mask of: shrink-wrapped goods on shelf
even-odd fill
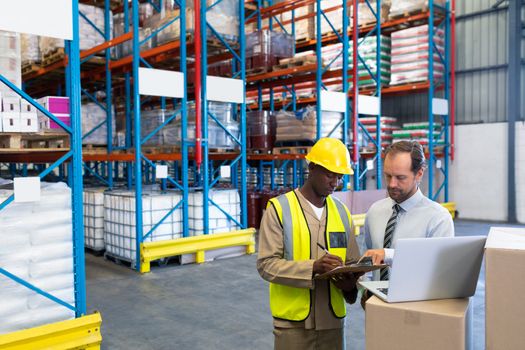
[[[164,123],[169,118],[173,115],[174,110],[154,109],[141,112],[141,138],[143,139]],[[144,144],[144,146],[155,146],[168,145],[172,146],[176,145],[180,145],[180,130],[176,126],[175,120],[172,120],[147,140]],[[180,119],[180,115],[176,118]],[[177,136],[176,133],[179,133]]]
[[[206,18],[207,22],[215,31],[221,35],[223,39],[230,43],[234,43],[238,42],[239,34],[239,0],[223,0],[219,2],[215,0],[206,0],[207,12]],[[210,28],[207,28],[207,39],[218,40]],[[189,8],[193,9],[193,2],[191,1],[187,4]]]
[[[367,136],[361,127],[358,130],[358,144],[360,151],[375,151],[375,145],[373,141],[377,140],[377,117],[360,117],[359,120],[368,133],[372,140]],[[393,132],[400,129],[397,125],[397,118],[382,116],[380,119],[381,143],[381,147],[384,148],[388,147],[392,142],[393,136]],[[352,130],[349,133],[349,139],[352,140],[353,136]]]
[[[371,36],[359,41],[358,51],[361,58],[359,61],[359,71],[360,87],[371,86],[375,85],[375,75],[377,71],[377,41],[376,36]],[[390,81],[391,69],[391,41],[389,37],[385,36],[380,36],[380,69],[381,75],[380,80],[383,85],[388,85]],[[328,65],[332,62],[329,69],[341,69],[343,61],[341,53],[342,49],[342,44],[337,44],[326,46],[322,49],[322,56],[324,64]],[[352,40],[349,43],[349,51],[348,55],[349,61],[349,69],[353,68],[353,49]]]
[[[428,25],[424,25],[393,32],[391,36],[392,46],[391,85],[395,85],[419,82],[428,80],[429,74],[429,58]],[[445,73],[445,67],[440,58],[445,56],[445,46],[444,31],[441,29],[435,29],[433,40],[435,47],[433,51],[433,75],[434,79],[442,79]]]
[[[272,66],[279,64],[280,59],[293,57],[293,37],[286,33],[264,30],[255,32],[246,35],[246,70],[262,70],[264,71],[271,70]]]
[[[276,118],[277,125],[276,134],[276,142],[299,141],[314,141],[317,137],[317,120],[315,107],[310,106],[295,112],[281,111],[277,113]],[[321,137],[330,137],[342,139],[342,127],[339,123],[343,120],[343,113],[322,111]]]
[[[38,63],[41,61],[41,56],[39,44],[39,36],[28,34],[24,34],[20,34],[21,46],[21,60],[23,66],[25,64]]]
[[[309,4],[311,5],[302,6],[295,9],[293,13],[290,11],[283,12],[280,16],[280,20],[284,27],[287,33],[292,34],[292,19],[294,19],[295,27],[295,41],[305,41],[310,39],[314,39],[316,35],[315,28],[315,23],[316,19],[315,16],[307,18],[301,19],[301,17],[307,16],[311,14],[315,13],[315,4]],[[273,28],[273,30],[279,31],[280,26],[278,26]]]
[[[424,146],[428,145],[429,141],[429,122],[418,122],[414,123],[404,123],[401,130],[393,131],[393,142],[404,140],[413,140],[417,141]],[[444,145],[444,132],[442,135],[442,127],[441,123],[433,123],[433,136],[434,144],[439,146]]]
[[[93,27],[84,17],[79,14],[79,44],[80,50],[86,50],[105,42],[105,38],[99,31],[103,33],[105,32],[105,28],[104,9],[98,7],[85,4],[79,4],[79,11],[92,23],[98,28],[98,30]],[[64,40],[55,38],[45,37],[40,37],[40,50],[43,56],[47,56],[60,48],[64,48]],[[109,33],[112,33],[112,25],[113,17],[111,13],[109,13],[110,23]]]
[[[104,239],[106,254],[134,264],[136,260],[136,221],[135,192],[122,190],[104,192]],[[180,192],[169,191],[165,192],[145,190],[142,195],[142,207],[143,235],[147,235],[153,227],[157,225],[163,217],[167,217],[143,242],[149,242],[175,239],[181,237],[182,229],[182,205],[168,215],[173,208],[177,206],[182,198]]]
[[[105,122],[107,118],[106,112],[100,106],[93,102],[92,102],[82,104],[82,112],[81,116],[82,122],[83,144],[98,145],[107,145],[107,125]],[[111,117],[112,123],[112,134],[115,135],[115,114],[113,108]]]
[[[209,191],[209,197],[211,200],[208,204],[209,221],[208,222],[209,233],[219,233],[232,231],[240,229],[235,222],[226,216],[223,212],[227,213],[238,222],[240,222],[240,197],[237,189],[213,189]],[[188,201],[189,235],[194,236],[202,235],[204,231],[203,209],[204,205],[202,191],[189,192]],[[212,201],[217,205],[224,211],[222,211],[210,202]]]
[[[233,112],[232,105],[228,103],[213,102],[209,102],[208,108],[208,112],[214,116],[230,133],[238,139],[240,133],[239,128],[239,124],[233,117]],[[208,147],[212,149],[231,150],[237,149],[239,146],[223,128],[210,117],[208,117]],[[187,111],[187,135],[186,139],[193,141],[195,140],[195,109],[194,104],[189,104]],[[175,123],[176,130],[175,133],[175,143],[180,145],[181,125],[180,117]]]
[[[246,113],[247,127],[247,149],[270,150],[273,148],[275,140],[276,126],[275,118],[272,112],[268,111],[257,110],[255,111],[249,111]]]
[[[96,251],[101,251],[105,249],[104,240],[104,192],[105,188],[85,188],[83,193],[84,221],[84,242],[86,247]]]
[[[112,56],[117,59],[131,55],[132,51],[132,40],[128,40],[119,45],[112,48]],[[125,34],[125,19],[123,13],[119,13],[114,15],[113,19],[114,25],[114,37],[116,38]],[[139,41],[143,40],[151,34],[151,28],[148,27],[144,28],[139,28]],[[141,51],[147,50],[151,48],[154,44],[155,37],[141,44],[140,47]],[[132,32],[132,14],[130,10],[129,15],[129,23],[128,32]]]
[[[4,31],[0,31],[0,71],[3,76],[17,87],[21,88],[22,79],[21,74],[21,57],[20,38],[20,34],[18,33]],[[0,97],[10,97],[19,96],[14,92],[5,84],[1,83],[0,86]]]
[[[390,10],[389,15],[390,18],[397,18],[402,17],[422,11],[427,10],[429,5],[429,0],[391,0]],[[434,0],[434,4],[445,6],[445,0]]]
[[[27,282],[74,306],[73,238],[71,199],[71,192],[65,183],[41,183],[41,196],[38,202],[12,203],[0,211],[0,238],[2,242],[0,249],[0,266],[4,269]],[[0,334],[9,333],[46,324],[74,318],[75,312],[50,300],[5,276],[0,274]],[[11,190],[0,190],[0,203],[5,200],[14,192]]]

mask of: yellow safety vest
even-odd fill
[[[268,206],[274,206],[283,229],[284,247],[284,259],[292,261],[301,261],[313,259],[311,255],[311,234],[302,208],[295,192],[291,191],[285,194],[270,200]],[[311,306],[311,297],[309,288],[298,288],[270,282],[270,306],[273,317],[291,321],[303,321],[309,317]],[[342,248],[332,247],[330,243],[330,233],[344,234],[347,242],[351,229],[351,216],[349,210],[338,200],[328,196],[326,199],[327,221],[325,233],[326,237],[326,247],[331,254],[338,256],[345,262],[346,256],[346,245]],[[343,319],[346,315],[346,307],[342,291],[330,282],[330,306],[335,317]]]

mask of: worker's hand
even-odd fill
[[[364,310],[366,310],[366,301],[373,295],[368,290],[364,290],[361,297],[361,301],[360,302],[363,309]]]
[[[344,291],[351,291],[355,288],[358,278],[364,273],[355,273],[350,272],[346,273],[343,273],[335,275],[331,278],[332,283],[338,288]]]
[[[385,255],[385,250],[383,249],[372,249],[367,251],[366,251],[364,255],[362,256],[368,256],[372,258],[372,261],[373,265],[378,265],[384,263]]]
[[[329,254],[327,254],[315,261],[314,262],[313,267],[313,271],[314,275],[317,274],[321,274],[330,271],[336,267],[343,265],[343,262],[341,258],[337,256]]]

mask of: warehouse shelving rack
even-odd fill
[[[196,189],[202,191],[204,202],[216,207],[208,193],[218,182],[220,178],[217,165],[230,165],[233,179],[239,174],[244,178],[246,173],[245,126],[246,122],[244,100],[236,105],[241,133],[238,138],[233,135],[228,135],[239,145],[240,153],[211,153],[207,143],[207,126],[209,118],[214,119],[208,112],[206,78],[208,58],[210,62],[232,59],[236,62],[233,78],[245,79],[244,54],[244,35],[240,36],[239,47],[235,50],[215,31],[207,20],[206,13],[223,0],[214,2],[208,6],[202,1],[193,2],[201,18],[196,24],[194,42],[186,39],[193,37],[186,30],[186,11],[180,11],[180,15],[156,30],[143,41],[139,42],[137,25],[131,25],[138,22],[138,0],[133,0],[131,4],[132,10],[132,22],[125,24],[126,32],[130,23],[132,30],[118,37],[113,38],[91,49],[81,52],[81,57],[86,64],[94,54],[104,51],[106,58],[104,66],[86,65],[81,75],[87,86],[82,92],[89,97],[88,89],[94,87],[96,82],[105,81],[106,95],[106,104],[100,107],[107,111],[106,125],[110,131],[111,90],[124,91],[126,116],[126,134],[124,147],[113,147],[111,138],[108,133],[108,148],[106,153],[85,153],[82,158],[86,164],[83,171],[111,188],[118,177],[118,163],[126,163],[126,176],[128,188],[135,188],[136,199],[141,198],[142,183],[155,181],[155,167],[159,164],[167,164],[173,167],[173,177],[163,181],[163,190],[169,186],[181,191],[183,198],[151,231],[145,234],[142,230],[141,218],[137,215],[137,242],[136,269],[140,271],[144,256],[140,251],[145,249],[142,242],[173,210],[183,207],[183,236],[188,238],[188,194]],[[184,75],[184,86],[187,86],[187,70],[200,64],[200,79],[193,89],[182,89],[186,92],[182,98],[172,101],[162,97],[158,100],[152,101],[151,96],[140,99],[139,84],[132,84],[138,81],[140,66],[151,69],[153,65],[162,65],[162,69],[173,68],[172,57],[178,57],[179,69]],[[176,113],[168,118],[161,126],[145,137],[135,137],[132,145],[132,134],[140,136],[140,120],[134,124],[134,133],[131,129],[132,115],[140,116],[140,105],[145,103],[159,103],[164,108],[169,103],[180,107]],[[159,131],[180,115],[183,142],[179,152],[157,151],[146,154],[140,150],[144,142],[154,133]],[[188,96],[195,98],[198,88],[201,103],[197,103],[202,123],[202,138],[195,142],[187,139],[187,108]],[[177,20],[180,24],[180,40],[173,41],[145,50],[140,50],[140,45]],[[110,49],[130,40],[134,41],[132,55],[115,60],[108,58]],[[246,185],[231,181],[240,188],[241,204],[241,218],[237,225],[242,229],[246,228]],[[206,29],[211,30],[216,39],[225,46],[226,52],[208,52],[207,48]],[[45,68],[26,77],[32,79],[51,76],[64,67],[65,61]],[[122,6],[119,2],[111,1],[111,8],[117,11],[123,11],[126,23],[129,15],[129,6]],[[244,33],[244,2],[239,1],[239,12],[241,17],[240,32]],[[208,234],[208,208],[204,205],[204,234]],[[188,175],[190,168],[198,171],[191,187]],[[41,160],[53,159],[57,154],[39,154]],[[174,1],[181,8],[187,8],[187,1]],[[192,63],[187,61],[188,55],[201,57]],[[107,0],[104,3],[107,19],[110,6]],[[154,6],[157,10],[163,7],[163,1],[158,1]],[[141,213],[140,201],[136,200],[137,205],[136,212]],[[228,218],[233,219],[225,209],[219,208]],[[190,152],[190,148],[195,148],[194,153]],[[115,164],[112,172],[110,164]],[[124,79],[115,78],[123,75]]]
[[[433,65],[429,64],[430,72],[426,81],[401,85],[382,87],[379,81],[380,69],[374,79],[376,83],[373,88],[347,89],[351,102],[351,107],[347,113],[352,115],[351,121],[354,144],[357,139],[357,130],[362,129],[368,139],[372,139],[359,122],[356,93],[379,96],[379,104],[382,96],[391,96],[421,93],[427,93],[429,130],[433,128],[434,118],[431,101],[441,93],[448,101],[451,119],[446,115],[442,116],[443,122],[443,132],[439,137],[444,136],[446,146],[441,150],[431,140],[426,154],[429,161],[429,197],[436,200],[443,191],[444,202],[448,202],[448,171],[450,151],[449,127],[453,134],[454,122],[453,118],[454,102],[450,97],[454,92],[453,73],[454,68],[451,64],[451,53],[454,49],[454,42],[449,39],[454,30],[453,24],[454,13],[450,10],[454,5],[454,0],[447,0],[444,6],[436,5],[433,0],[429,0],[428,8],[401,18],[389,19],[382,22],[376,20],[376,24],[359,27],[357,23],[357,16],[354,17],[354,24],[349,30],[348,37],[362,38],[372,34],[389,34],[393,31],[425,23],[430,24],[429,37],[429,51],[437,51],[432,41],[432,36],[438,26],[444,28],[446,33],[445,44],[445,55],[441,55],[440,59],[444,64],[447,73],[443,82],[435,81],[432,70]],[[259,97],[257,103],[247,106],[251,108],[268,109],[273,110],[277,106],[301,105],[315,103],[317,98],[293,98],[277,103],[263,103],[261,97],[262,91],[269,90],[277,93],[286,90],[281,86],[308,83],[319,91],[321,85],[341,84],[343,80],[335,79],[345,74],[340,70],[325,71],[321,79],[318,79],[319,64],[290,68],[275,72],[257,74],[247,77],[247,83],[255,84],[256,88],[248,87],[248,93],[253,94],[254,89]],[[376,186],[381,189],[382,154],[380,146],[381,140],[380,134],[377,140],[373,141],[376,146],[376,152],[360,154],[355,143],[352,148],[352,159],[356,170],[354,176],[354,190],[366,189],[367,160],[375,161]],[[258,7],[256,13],[258,17],[267,18],[311,4],[314,0],[285,1],[262,9],[260,1],[255,2]],[[320,37],[318,32],[315,39],[296,42],[296,50],[300,52],[315,48],[319,58],[319,47],[325,44],[339,41],[346,34],[342,32]],[[378,20],[380,16],[380,1],[376,1],[376,9],[372,8],[370,0],[352,0],[345,2],[357,11],[359,3],[366,3]],[[435,171],[436,165],[442,162],[439,158],[443,158],[443,164],[439,169],[444,179],[442,184],[434,192]],[[299,21],[314,17],[318,20],[324,14],[316,12],[295,18],[292,14],[292,20]],[[270,22],[266,28],[278,28],[291,22],[275,23]],[[352,79],[357,78],[358,64],[352,67]],[[336,10],[345,4],[344,0],[341,6],[324,9],[324,13]],[[381,108],[376,116],[376,126],[379,130]],[[352,39],[354,56],[359,51],[355,49],[359,42]],[[269,161],[276,158],[272,156],[262,157]],[[254,22],[255,18],[248,18],[247,22]],[[376,35],[378,47],[380,38]],[[429,54],[429,63],[433,56]],[[261,20],[257,18],[260,28]],[[330,81],[324,84],[325,79]],[[358,28],[354,32],[352,28]]]
[[[75,312],[76,320],[60,322],[24,331],[7,334],[0,336],[0,345],[9,347],[24,344],[23,346],[38,347],[43,345],[60,347],[73,342],[81,346],[99,347],[101,341],[100,330],[101,318],[99,314],[86,316],[86,301],[83,218],[82,195],[82,177],[80,101],[80,68],[78,14],[78,2],[72,1],[72,40],[66,40],[65,45],[69,58],[66,68],[66,90],[71,102],[70,106],[71,126],[67,126],[24,91],[13,84],[0,73],[0,81],[46,116],[61,126],[71,139],[71,149],[58,155],[54,154],[54,159],[39,166],[40,171],[38,176],[41,180],[62,165],[67,164],[68,172],[68,182],[71,188],[72,212],[72,221],[74,285],[75,304],[72,305],[50,294],[45,291],[0,267],[0,274],[52,301]],[[9,150],[0,154],[0,162],[14,164],[21,163],[16,151]],[[0,211],[9,206],[15,199],[13,194],[0,204]],[[79,333],[79,329],[88,330],[93,334],[85,335]],[[34,161],[33,155],[30,151],[26,155],[30,161]],[[27,172],[27,166],[22,166],[22,173]],[[35,338],[35,331],[40,331],[39,336]]]

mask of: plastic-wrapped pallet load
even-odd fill
[[[113,57],[119,59],[126,56],[131,55],[132,51],[132,40],[128,40],[119,45],[115,46],[112,50]],[[125,34],[125,22],[124,13],[118,13],[113,16],[113,21],[114,25],[113,30],[114,37],[116,38]],[[151,34],[151,28],[147,27],[139,28],[139,41],[143,40]],[[147,41],[140,45],[141,52],[150,49],[154,43],[154,38]],[[132,11],[129,11],[129,23],[128,32],[132,32]],[[153,17],[149,17],[146,22],[150,20]],[[151,5],[146,3],[140,5]]]
[[[86,50],[106,42],[104,36],[99,33],[83,16],[79,15],[79,42],[80,50]],[[79,11],[104,34],[104,27],[105,29],[104,9],[98,7],[85,4],[79,4]],[[64,40],[47,37],[40,37],[40,50],[43,56],[47,56],[60,48],[64,48]],[[112,23],[113,17],[110,12],[110,34],[112,31]]]
[[[212,28],[223,37],[223,39],[230,43],[234,43],[238,42],[239,34],[239,0],[223,0],[219,2],[215,0],[207,0],[206,5],[208,8],[206,12],[207,21]],[[218,40],[209,28],[207,30],[207,35],[208,39]],[[188,6],[193,9],[193,2],[189,1]]]
[[[393,132],[400,128],[396,126],[397,118],[382,116],[380,119],[381,141],[381,147],[384,148],[388,147],[392,142],[393,136]],[[360,117],[359,119],[371,137],[375,140],[377,139],[377,117]],[[375,151],[375,145],[370,139],[366,137],[364,132],[360,127],[358,133],[360,150],[364,151],[373,149]],[[350,138],[352,137],[352,133],[350,130]]]
[[[22,65],[26,64],[39,63],[41,60],[41,56],[39,44],[39,36],[28,34],[21,34],[21,53]]]
[[[232,150],[237,149],[239,146],[227,133],[223,128],[210,118],[208,118],[208,148]],[[217,119],[231,134],[237,138],[239,137],[239,123],[233,119],[233,112],[232,105],[227,103],[210,102],[208,108],[208,112],[214,115]],[[195,140],[195,111],[194,104],[189,104],[187,115],[187,140]],[[175,142],[180,145],[181,125],[180,117],[175,123],[176,128],[175,137]]]
[[[82,104],[82,131],[84,136],[90,133],[87,137],[83,138],[82,142],[83,144],[100,145],[107,145],[107,126],[105,122],[106,118],[106,112],[95,103],[92,102]],[[115,114],[113,108],[112,115],[112,134],[115,135]]]
[[[429,4],[429,0],[391,0],[390,12],[389,14],[390,18],[396,18],[404,16],[421,11],[428,9]],[[434,4],[443,5],[445,4],[445,0],[434,0]]]
[[[246,65],[246,70],[263,71],[271,70],[273,66],[278,64],[280,59],[293,57],[293,37],[287,33],[265,30],[255,32],[251,33],[246,36],[246,56],[247,60]]]
[[[136,263],[136,222],[135,193],[130,191],[117,190],[105,192],[104,199],[104,238],[106,254],[131,263]],[[181,201],[182,195],[178,192],[144,191],[142,198],[142,206],[143,234],[145,235]],[[182,229],[182,206],[170,214],[144,241],[148,242],[175,239],[181,237]]]
[[[240,198],[237,189],[214,189],[209,191],[209,198],[237,221],[240,222]],[[204,231],[203,210],[203,197],[202,192],[191,192],[188,197],[189,215],[189,235],[192,236],[202,235]],[[209,220],[208,225],[210,234],[216,233],[229,232],[239,229],[236,223],[228,218],[219,208],[210,203],[208,204],[209,212]]]
[[[0,71],[3,76],[12,83],[19,88],[21,88],[22,79],[21,76],[21,57],[20,38],[20,34],[18,33],[4,31],[0,31]],[[0,86],[0,97],[13,96],[18,96],[8,87],[3,82]]]
[[[403,84],[424,81],[428,80],[429,68],[429,62],[428,51],[429,47],[428,36],[428,24],[420,26],[398,31],[392,33],[391,37],[392,41],[392,47],[391,52],[392,56],[391,75],[391,85]],[[445,47],[444,31],[441,29],[435,29],[433,43],[444,58],[445,51]],[[445,67],[440,60],[437,52],[434,52],[433,59],[434,79],[442,79]]]
[[[404,123],[401,130],[393,131],[393,142],[404,140],[413,140],[417,141],[424,146],[429,144],[429,122],[417,122],[415,123]],[[442,126],[440,123],[434,123],[433,128],[434,128],[433,135],[434,145],[440,146],[444,144],[444,134],[440,138]]]
[[[143,139],[158,127],[164,123],[167,118],[171,117],[174,112],[173,110],[154,109],[141,112],[141,136]],[[180,145],[180,129],[176,129],[175,120],[173,120],[163,127],[144,143],[145,146],[176,145]]]
[[[74,287],[71,194],[70,190],[65,183],[41,183],[41,201],[25,203],[12,203],[0,211],[0,241],[0,267],[67,303],[74,305]],[[0,274],[0,334],[11,332],[74,318],[74,312],[56,303]],[[0,190],[0,203],[12,194],[12,190]]]
[[[104,250],[104,192],[105,188],[85,188],[83,193],[84,221],[84,238],[85,246],[95,251],[100,251]]]
[[[314,141],[316,137],[317,120],[315,107],[309,106],[296,112],[281,111],[277,113],[276,118],[277,123],[276,136],[276,142],[299,141]],[[343,113],[322,111],[321,137],[330,137],[342,139],[342,128],[339,124],[343,117]]]

